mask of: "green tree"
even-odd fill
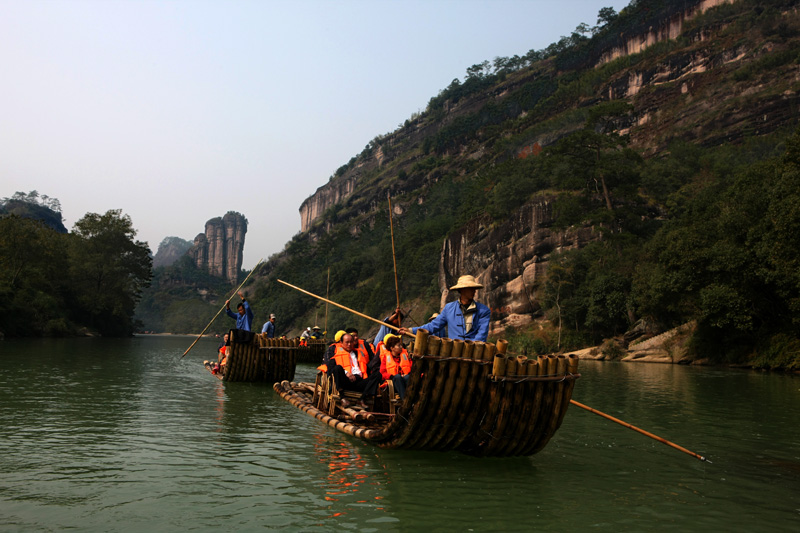
[[[109,210],[103,215],[88,213],[75,224],[70,245],[70,277],[72,281],[75,300],[83,322],[107,336],[124,336],[133,333],[133,313],[142,291],[149,283],[151,278],[152,261],[150,249],[145,242],[134,240],[136,234],[129,216],[121,214],[121,210]]]
[[[67,312],[63,296],[66,280],[63,273],[67,270],[65,257],[63,236],[40,221],[11,215],[0,218],[0,323],[5,334],[12,336],[43,335],[49,330],[54,334],[68,334]]]

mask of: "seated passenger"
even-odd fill
[[[402,343],[401,338],[395,335],[390,334],[386,336],[381,348],[381,375],[384,380],[391,379],[395,390],[401,399],[405,397],[412,364],[411,358]]]
[[[348,390],[361,392],[362,407],[366,407],[364,400],[370,397],[374,397],[381,381],[381,375],[379,371],[369,375],[367,371],[368,362],[366,354],[360,353],[356,346],[354,336],[345,333],[336,347],[333,357],[328,365],[328,371],[333,377],[337,386],[341,390]],[[349,403],[343,400],[342,404],[346,407]]]

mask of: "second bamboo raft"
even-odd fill
[[[267,338],[265,334],[254,334],[248,335],[249,339],[243,342],[237,342],[241,334],[236,335],[236,330],[231,330],[229,334],[230,344],[230,352],[227,359],[225,372],[221,376],[222,381],[259,382],[266,382],[271,383],[293,379],[297,362],[298,354],[303,348],[299,346],[299,340],[277,339]]]

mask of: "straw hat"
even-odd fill
[[[449,290],[456,290],[465,288],[469,288],[482,289],[483,285],[479,284],[472,275],[466,275],[458,277],[458,282],[453,286]]]

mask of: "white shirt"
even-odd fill
[[[361,376],[361,371],[358,362],[358,356],[356,352],[350,352],[351,366],[351,374],[355,376]]]

